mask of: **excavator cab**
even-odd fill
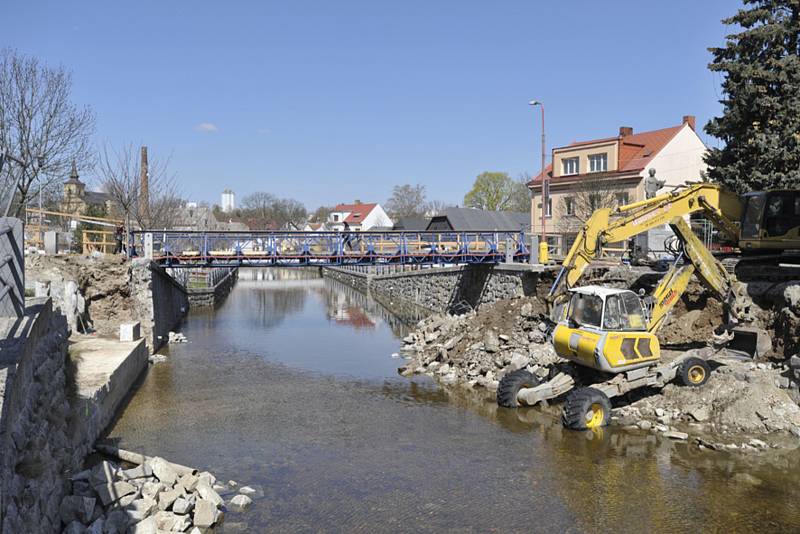
[[[772,251],[800,248],[800,191],[794,190],[778,190],[747,193],[742,196],[744,211],[742,219],[739,246],[743,252]]]
[[[640,297],[630,290],[608,288],[600,286],[585,286],[569,290],[570,298],[560,321],[553,331],[553,344],[558,355],[581,365],[609,373],[618,373],[645,366],[660,358],[660,347],[656,336],[647,330],[648,319]]]

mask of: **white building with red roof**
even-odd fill
[[[631,127],[621,127],[617,136],[607,138],[576,142],[552,150],[551,163],[544,169],[548,177],[550,196],[544,212],[548,241],[556,251],[563,253],[570,247],[578,230],[595,208],[602,207],[613,207],[645,199],[644,182],[651,168],[655,170],[656,178],[665,181],[663,192],[691,181],[699,181],[707,166],[703,159],[707,149],[695,130],[695,116],[684,116],[681,124],[657,130],[635,133]],[[532,192],[531,215],[533,233],[542,236],[542,175],[538,174],[528,185]]]
[[[394,224],[380,205],[376,203],[365,203],[358,202],[351,204],[338,204],[330,214],[326,225],[330,230],[337,231],[344,231],[346,224],[349,231],[366,231],[377,228],[386,229],[391,229]]]

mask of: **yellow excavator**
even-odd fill
[[[706,360],[745,354],[751,357],[763,354],[771,348],[771,341],[765,331],[747,327],[733,329],[717,340],[717,348],[697,349],[664,358],[656,333],[687,287],[693,274],[724,303],[730,320],[736,322],[748,319],[750,301],[736,279],[703,244],[683,217],[700,211],[735,244],[746,249],[779,252],[800,247],[799,220],[773,221],[774,216],[785,216],[784,205],[800,211],[800,192],[788,191],[753,193],[739,197],[714,184],[694,184],[670,193],[618,208],[596,210],[582,229],[565,260],[550,293],[556,305],[553,316],[555,323],[551,336],[557,355],[581,366],[599,372],[606,379],[578,389],[577,382],[587,382],[575,370],[563,369],[545,383],[524,369],[504,376],[498,386],[497,401],[502,406],[510,407],[533,404],[568,393],[561,417],[566,427],[577,429],[594,428],[609,424],[611,406],[610,398],[644,386],[661,387],[677,377],[684,385],[697,387],[709,380],[710,368]],[[582,274],[592,261],[599,257],[606,245],[626,241],[635,235],[669,223],[677,241],[675,260],[650,297],[644,298],[629,290],[594,286],[575,287]]]

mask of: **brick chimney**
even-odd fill
[[[691,129],[695,131],[696,119],[694,115],[684,115],[682,119],[682,123],[684,124],[688,124]]]
[[[620,137],[624,137],[629,136],[633,134],[633,127],[623,126],[619,128],[619,135]]]

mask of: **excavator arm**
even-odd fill
[[[734,313],[738,308],[733,304],[737,294],[734,288],[736,281],[702,243],[682,217],[675,217],[669,224],[682,246],[679,257],[660,281],[653,293],[652,307],[649,311],[648,331],[653,332],[658,330],[687,287],[693,274],[697,275],[703,285],[725,304],[727,309]],[[688,262],[682,266],[678,265],[680,259],[684,259]]]
[[[675,218],[702,211],[731,241],[738,242],[739,228],[733,221],[740,221],[744,209],[739,197],[715,184],[701,183],[688,186],[653,198],[619,207],[614,210],[606,208],[596,210],[578,234],[550,291],[551,299],[563,294],[567,289],[574,287],[589,264],[601,254],[604,247],[611,243],[623,242],[636,235],[665,224],[671,224]]]

